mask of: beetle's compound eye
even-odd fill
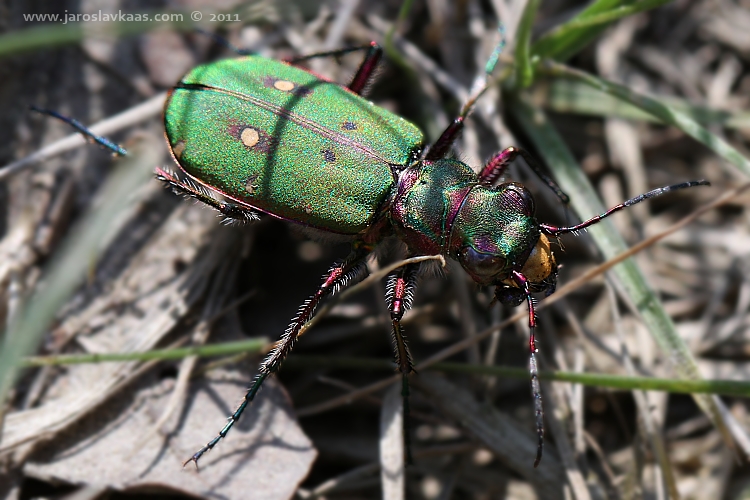
[[[501,185],[508,194],[509,199],[512,204],[517,207],[518,210],[525,215],[532,216],[535,214],[535,204],[532,193],[520,183],[510,182],[505,184]]]
[[[543,282],[557,269],[557,265],[547,237],[542,233],[520,272],[532,283],[535,284]]]
[[[479,252],[471,246],[468,246],[463,248],[459,256],[459,260],[463,267],[472,277],[477,282],[481,284],[490,284],[496,281],[497,276],[505,270],[506,265],[506,261],[503,257],[496,255]]]

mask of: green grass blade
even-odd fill
[[[584,72],[552,61],[545,61],[544,70],[555,76],[573,78],[582,82],[596,89],[609,94],[625,102],[629,103],[654,116],[664,123],[676,127],[705,145],[737,168],[746,176],[750,176],[750,161],[728,143],[705,128],[688,115],[655,99],[633,91],[622,85],[607,81]]]
[[[605,117],[614,117],[632,120],[655,122],[662,123],[659,118],[641,109],[610,94],[578,81],[567,79],[555,79],[540,92],[535,94],[540,105],[556,112]],[[716,125],[729,129],[750,129],[750,112],[732,112],[698,105],[694,105],[683,99],[665,96],[658,96],[660,102],[688,116],[703,126]]]
[[[588,179],[557,132],[541,111],[515,95],[510,95],[506,102],[509,112],[550,168],[562,189],[569,193],[576,193],[571,198],[571,205],[578,215],[584,220],[604,212],[605,209]],[[690,380],[702,380],[697,365],[688,347],[676,331],[674,324],[649,286],[640,270],[631,258],[614,267],[610,273],[638,310],[652,336],[670,361],[678,377]],[[605,258],[609,259],[626,249],[626,244],[609,219],[587,229]],[[697,403],[717,427],[729,444],[733,441],[712,396],[702,394],[693,396]]]
[[[159,28],[168,28],[176,30],[187,31],[194,28],[196,24],[191,21],[189,13],[174,13],[181,16],[183,20],[130,22],[126,21],[98,22],[72,22],[65,24],[46,25],[0,34],[0,58],[16,55],[26,52],[47,48],[56,48],[67,45],[73,45],[79,43],[86,38],[109,38],[139,34]],[[142,14],[149,15],[151,20],[158,12]]]
[[[564,61],[568,59],[585,47],[613,22],[624,17],[657,7],[672,0],[642,0],[638,2],[633,2],[617,0],[597,0],[575,17],[541,37],[534,45],[532,49],[533,56],[541,58],[551,58]]]
[[[157,349],[141,352],[78,354],[70,354],[43,356],[35,356],[26,358],[21,367],[55,366],[94,363],[135,361],[174,360],[185,358],[189,356],[206,357],[224,356],[232,354],[245,353],[257,353],[269,344],[269,340],[263,337],[246,340],[213,344],[167,349]]]
[[[540,0],[527,0],[518,28],[515,51],[516,78],[517,86],[520,88],[528,87],[533,81],[534,73],[534,66],[531,57],[531,42],[532,26],[539,6]]]
[[[576,383],[588,386],[627,391],[632,390],[659,391],[684,394],[716,394],[734,397],[750,397],[750,381],[713,379],[709,380],[694,380],[659,378],[620,375],[542,370],[538,373],[542,380]],[[268,338],[255,338],[246,340],[167,349],[157,349],[141,352],[58,355],[30,357],[24,360],[22,367],[55,366],[90,363],[136,361],[171,360],[182,359],[189,356],[206,357],[229,356],[239,354],[258,353],[270,344]],[[392,372],[395,365],[392,359],[348,356],[328,356],[301,354],[293,354],[285,363],[285,368],[296,369],[324,368],[331,369],[348,369],[362,371],[381,371]],[[426,369],[451,373],[461,373],[527,380],[529,372],[526,368],[453,362],[437,362]]]
[[[634,390],[655,391],[685,394],[717,394],[735,397],[750,397],[750,381],[712,379],[714,380],[694,380],[659,378],[606,374],[540,370],[539,377],[543,380],[577,383],[587,386],[626,391]],[[293,354],[288,358],[285,368],[308,370],[312,368],[344,369],[374,371],[393,371],[395,364],[389,359],[348,356],[328,356],[301,354]],[[438,362],[425,369],[454,373],[462,373],[528,380],[529,375],[527,368],[504,366],[476,364],[456,362]]]

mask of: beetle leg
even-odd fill
[[[216,436],[185,462],[183,466],[187,465],[191,461],[197,464],[202,455],[213,448],[229,431],[259,391],[264,381],[271,375],[278,371],[281,364],[292,349],[299,335],[302,328],[312,317],[316,308],[323,299],[329,295],[334,294],[351,281],[357,278],[366,270],[365,257],[369,253],[369,249],[356,250],[342,263],[331,268],[325,278],[323,283],[313,296],[301,306],[298,314],[291,323],[281,338],[259,366],[258,373],[239,406],[228,418],[227,423]]]
[[[402,376],[402,385],[404,437],[406,452],[406,462],[412,464],[410,436],[409,388],[408,377],[414,370],[411,355],[400,323],[405,311],[411,307],[416,286],[420,264],[411,264],[401,268],[394,274],[389,277],[386,295],[386,299],[392,322],[392,334],[398,369]]]
[[[488,87],[484,85],[477,88],[464,104],[459,114],[447,127],[425,155],[425,160],[430,161],[441,159],[447,156],[452,146],[463,130],[465,120],[472,110],[477,100]]]
[[[179,194],[193,197],[219,211],[231,220],[249,221],[259,219],[258,215],[253,211],[237,204],[217,199],[210,190],[193,182],[181,179],[171,171],[156,167],[156,177],[167,184]],[[115,154],[119,156],[126,156],[128,151],[105,137],[97,135],[78,121],[54,111],[31,106],[32,110],[58,119],[68,124],[85,136],[104,147],[111,150]]]
[[[543,171],[532,155],[522,149],[511,146],[493,156],[489,162],[484,167],[479,176],[481,181],[491,185],[495,183],[505,171],[510,164],[521,154],[526,163],[537,176],[547,187],[553,191],[563,204],[569,205],[569,196],[563,192],[556,182]]]
[[[529,282],[525,276],[519,272],[513,270],[512,279],[524,292],[527,300],[529,312],[529,328],[530,332],[529,341],[530,354],[529,361],[529,368],[531,380],[531,386],[532,396],[534,400],[535,418],[538,438],[537,453],[534,463],[535,469],[539,464],[542,459],[544,439],[543,412],[543,404],[538,374],[536,355],[538,351],[535,338],[536,318],[534,304],[529,286]]]
[[[444,158],[449,152],[453,144],[463,130],[465,116],[460,115],[453,120],[426,153],[425,158],[426,161],[435,161]]]
[[[155,170],[156,178],[165,183],[170,187],[178,194],[192,197],[214,208],[220,212],[230,220],[236,220],[246,222],[260,219],[257,213],[247,208],[237,204],[217,199],[215,194],[211,190],[188,179],[180,179],[174,172],[158,167]]]
[[[347,48],[330,51],[316,53],[285,60],[292,65],[310,59],[324,57],[335,57],[356,51],[364,50],[368,51],[364,59],[351,82],[346,88],[355,93],[360,95],[370,80],[378,63],[383,56],[383,49],[374,41],[367,45]]]
[[[383,50],[376,42],[371,42],[367,53],[357,72],[350,83],[347,88],[356,94],[361,95],[364,89],[370,81],[374,73],[374,71],[383,55]]]
[[[433,161],[444,158],[449,153],[452,146],[462,131],[464,126],[464,122],[473,109],[478,99],[488,89],[488,81],[490,74],[494,68],[494,64],[486,66],[484,77],[476,81],[470,94],[464,103],[458,115],[448,126],[427,152],[424,159],[428,161]],[[494,56],[499,54],[505,43],[503,38],[497,47]]]

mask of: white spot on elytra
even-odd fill
[[[252,147],[256,145],[260,141],[260,136],[257,130],[248,127],[242,130],[240,137],[243,144],[248,147]]]
[[[293,90],[295,86],[293,82],[288,81],[284,80],[276,80],[273,85],[276,89],[287,92]]]

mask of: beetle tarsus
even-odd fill
[[[529,367],[531,382],[531,387],[532,397],[534,401],[534,408],[536,428],[538,441],[537,446],[537,451],[534,463],[535,468],[538,466],[542,459],[544,443],[543,404],[541,393],[541,388],[538,376],[537,360],[534,352],[531,352],[529,360]]]
[[[519,272],[513,270],[512,278],[515,283],[523,292],[527,301],[529,314],[528,318],[529,334],[529,368],[531,383],[531,391],[534,404],[535,421],[538,440],[536,457],[534,463],[534,467],[538,466],[542,458],[544,441],[544,428],[543,421],[544,415],[543,406],[543,402],[538,374],[538,369],[536,355],[538,351],[535,331],[537,326],[534,300],[531,294],[530,284],[527,278]]]
[[[413,465],[414,461],[412,451],[410,430],[411,428],[410,405],[410,389],[408,380],[409,374],[405,373],[402,376],[402,388],[401,393],[403,404],[403,437],[405,453],[405,465]]]
[[[417,280],[421,263],[419,264],[411,264],[400,269],[394,274],[390,276],[386,290],[386,299],[392,322],[392,334],[398,369],[402,375],[403,425],[405,452],[407,465],[413,463],[410,434],[409,376],[414,371],[412,359],[400,322],[404,314],[411,306],[417,284]]]
[[[234,424],[240,417],[248,405],[252,402],[259,391],[263,383],[270,373],[265,373],[261,370],[254,380],[253,383],[246,393],[242,401],[232,415],[229,416],[225,425],[218,434],[191,457],[183,463],[183,468],[192,461],[198,468],[198,460],[207,452],[214,448],[219,441],[225,437]]]

